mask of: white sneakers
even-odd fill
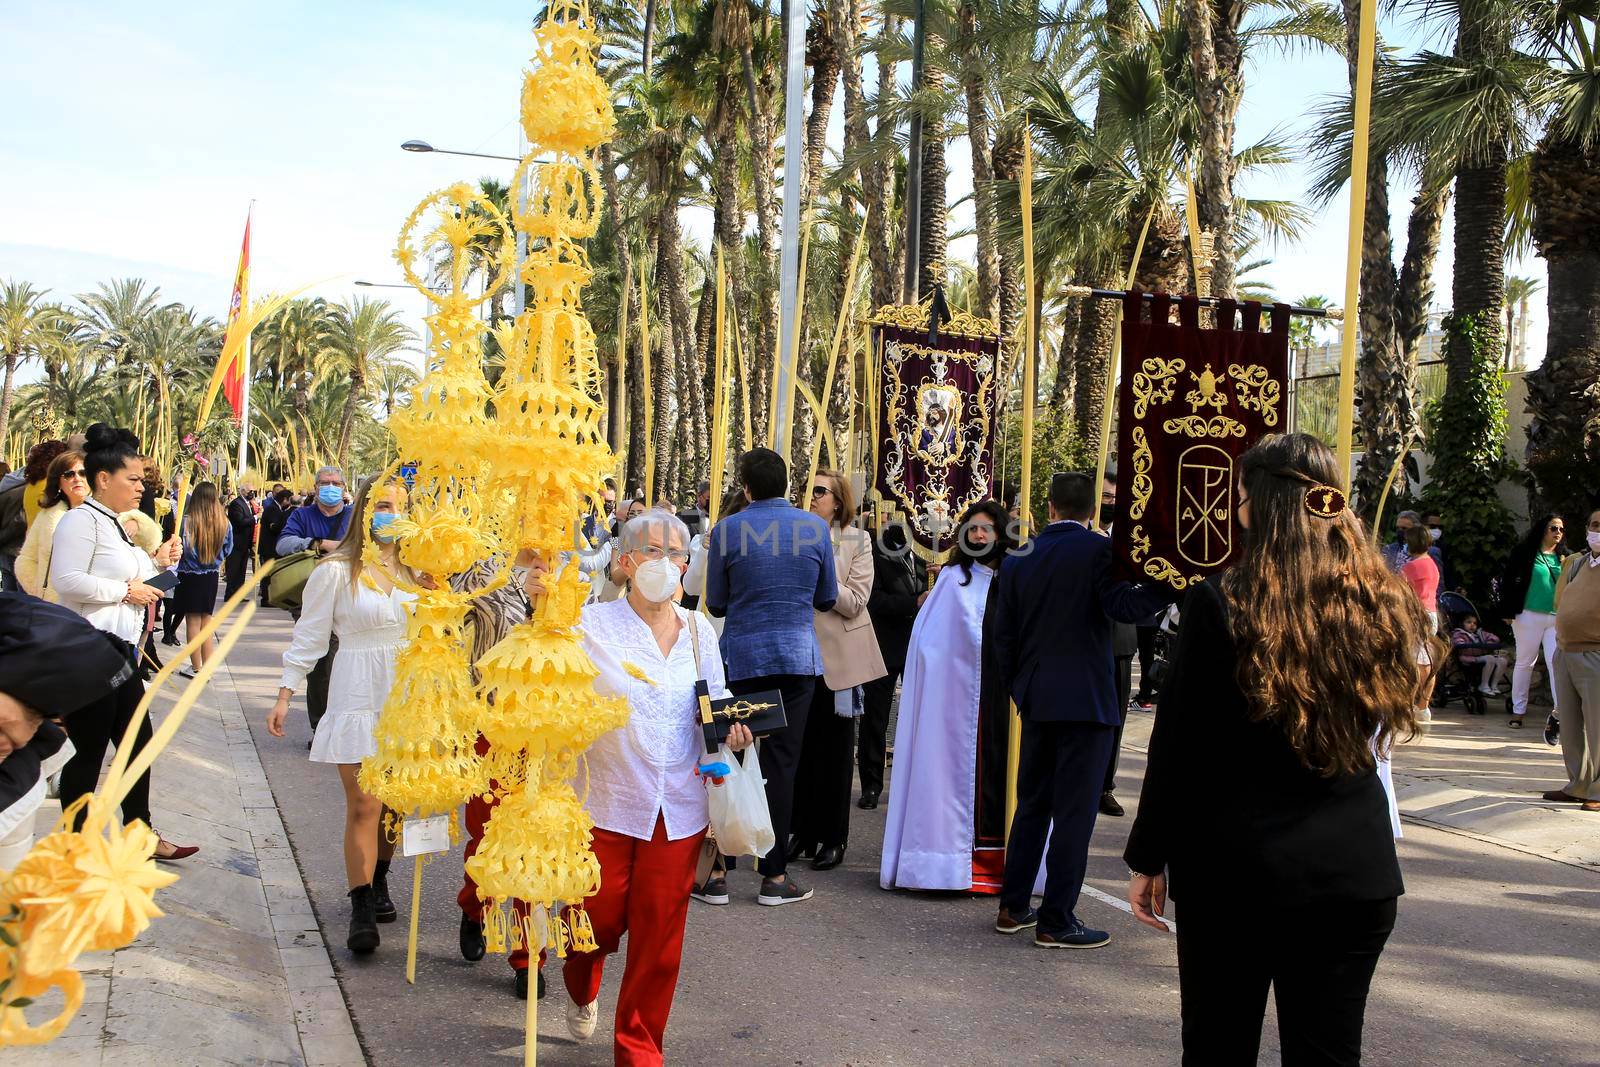
[[[566,1017],[569,1033],[576,1041],[586,1041],[594,1034],[598,1019],[598,1000],[582,1006],[569,1000]]]

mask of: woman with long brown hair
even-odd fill
[[[372,953],[380,944],[376,922],[394,922],[398,912],[388,894],[387,874],[394,843],[380,832],[382,803],[361,788],[358,779],[361,761],[376,752],[375,726],[395,680],[397,656],[406,644],[407,606],[416,598],[403,587],[418,584],[418,577],[399,561],[396,540],[387,529],[405,509],[405,487],[397,481],[375,487],[372,478],[357,492],[346,535],[312,572],[306,584],[290,647],[282,654],[283,670],[278,697],[266,723],[272,736],[282,737],[290,700],[328,650],[331,636],[338,638],[338,653],[332,665],[325,716],[316,724],[309,760],[336,765],[347,801],[343,845],[352,911],[347,946],[356,954]],[[377,542],[377,564],[366,562],[364,555],[369,535]]]
[[[178,583],[169,609],[185,620],[186,633],[191,642],[209,622],[216,604],[221,563],[232,549],[233,537],[215,483],[201,480],[192,490],[185,510],[182,534],[183,553],[178,566]],[[191,651],[191,664],[178,672],[185,677],[194,677],[215,651],[214,639],[209,639]]]
[[[1124,856],[1132,873],[1128,897],[1138,920],[1161,929],[1169,885],[1181,908],[1177,943],[1185,1063],[1255,1063],[1268,988],[1273,987],[1284,1063],[1359,1064],[1364,1007],[1371,977],[1390,932],[1403,886],[1377,756],[1416,731],[1415,709],[1426,705],[1434,671],[1417,653],[1427,647],[1432,663],[1443,662],[1424,607],[1402,578],[1392,573],[1345,501],[1334,453],[1313,437],[1296,434],[1267,436],[1242,456],[1235,508],[1243,548],[1229,572],[1191,587],[1170,675],[1161,695],[1138,812]],[[1200,802],[1221,780],[1239,783],[1221,809]]]

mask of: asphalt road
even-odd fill
[[[720,908],[692,904],[682,973],[667,1038],[667,1061],[780,1065],[1157,1064],[1177,1062],[1180,1050],[1175,955],[1171,938],[1139,925],[1111,904],[1086,895],[1079,912],[1114,935],[1111,946],[1094,952],[1048,952],[992,932],[993,898],[881,891],[876,879],[884,813],[853,810],[852,841],[845,865],[829,873],[798,872],[817,891],[814,900],[773,910],[755,905],[756,877],[747,871],[732,875],[733,905]],[[1408,824],[1400,853],[1408,890],[1368,1004],[1365,1059],[1373,1064],[1600,1064],[1600,874],[1434,828]],[[457,949],[460,849],[425,867],[416,985],[404,981],[405,925],[411,870],[399,860],[390,885],[403,922],[383,927],[384,944],[373,957],[357,961],[343,947],[348,916],[341,854],[342,798],[333,768],[307,762],[308,725],[297,697],[286,740],[271,739],[263,728],[289,632],[287,616],[267,610],[229,660],[232,671],[362,1042],[372,1064],[506,1065],[521,1055],[523,1008],[502,958],[465,963]],[[565,1035],[566,998],[555,967],[539,1019],[541,1065],[598,1065],[611,1063],[610,1024],[623,965],[620,953],[606,973],[598,1032],[581,1046]],[[1092,845],[1089,886],[1117,899],[1126,885],[1120,855],[1143,769],[1142,752],[1125,751],[1119,782],[1129,818],[1100,820]],[[1239,882],[1241,934],[1248,937],[1253,887]],[[1269,1007],[1261,1063],[1278,1062],[1274,1025]],[[1225,828],[1230,786],[1221,782],[1210,803]]]

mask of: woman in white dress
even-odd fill
[[[370,479],[358,492],[346,537],[313,571],[304,590],[301,615],[285,654],[278,698],[268,718],[268,731],[282,738],[290,699],[327,651],[331,634],[340,641],[329,684],[328,711],[315,730],[309,760],[336,765],[346,797],[344,855],[352,910],[347,945],[356,954],[372,953],[380,942],[376,922],[391,922],[398,916],[387,890],[387,872],[394,845],[381,832],[382,803],[362,790],[357,781],[361,761],[375,752],[374,727],[395,680],[395,662],[406,641],[407,609],[416,597],[397,587],[397,580],[414,585],[418,578],[400,563],[392,536],[383,532],[405,507],[405,487],[395,482],[375,489]],[[369,533],[378,543],[378,566],[363,563],[363,551]],[[369,495],[373,497],[371,525],[363,522]]]

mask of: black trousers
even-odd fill
[[[775,675],[736,680],[728,683],[729,691],[738,696],[776,689],[782,693],[788,726],[761,741],[759,747],[759,762],[766,784],[765,789],[775,836],[775,846],[757,864],[758,871],[766,877],[782,876],[786,871],[787,843],[791,830],[796,772],[800,759],[816,677],[807,675]]]
[[[1114,730],[1114,738],[1102,786],[1102,792],[1114,792],[1116,775],[1120,760],[1120,748],[1130,700],[1132,664],[1133,656],[1117,656],[1114,662],[1117,684],[1117,697],[1119,712],[1119,720]]]
[[[252,538],[248,536],[240,536],[236,529],[233,550],[226,558],[224,572],[224,597],[229,600],[245,583],[252,547]]]
[[[1183,1064],[1209,1067],[1256,1063],[1269,985],[1275,997],[1282,1063],[1287,1067],[1359,1065],[1365,1005],[1373,972],[1396,920],[1396,900],[1340,902],[1293,909],[1227,902],[1185,900],[1177,905],[1177,949],[1182,1007]]]
[[[791,834],[805,845],[846,847],[848,842],[852,760],[855,738],[855,719],[839,716],[834,710],[835,694],[820,676],[814,680],[813,697],[808,714],[796,780]]]
[[[883,790],[886,759],[887,733],[895,687],[902,671],[901,666],[892,666],[886,676],[866,683],[864,687],[864,704],[857,745],[857,767],[862,793],[881,794]]]
[[[1153,701],[1157,693],[1152,677],[1154,662],[1156,637],[1159,632],[1159,625],[1144,626],[1137,626],[1137,644],[1140,669],[1140,681],[1137,698],[1141,703]]]
[[[162,615],[161,629],[163,642],[174,640],[178,624],[181,620],[179,613],[175,609],[175,600],[171,597],[167,597],[160,600]]]
[[[326,713],[332,665],[338,650],[338,637],[330,633],[328,651],[307,676],[306,687],[306,702],[309,722],[314,733],[320,721]]]
[[[143,680],[136,674],[107,696],[77,711],[64,721],[76,752],[61,770],[60,798],[63,809],[96,788],[108,746],[120,744],[131,718],[145,691]],[[133,784],[120,805],[124,824],[137,820],[150,824],[150,773],[147,769]],[[135,758],[152,737],[153,731],[147,715],[137,730],[129,760]],[[85,813],[80,813],[74,823],[74,829],[81,827]]]
[[[1098,812],[1100,793],[1114,732],[1109,725],[1085,722],[1037,722],[1025,716],[1022,720],[1017,805],[1008,842],[1000,904],[1014,915],[1027,910],[1041,859],[1045,860],[1047,876],[1038,929],[1059,934],[1075,921],[1074,911],[1086,871],[1088,846]],[[1047,858],[1044,853],[1047,835],[1050,847]]]

